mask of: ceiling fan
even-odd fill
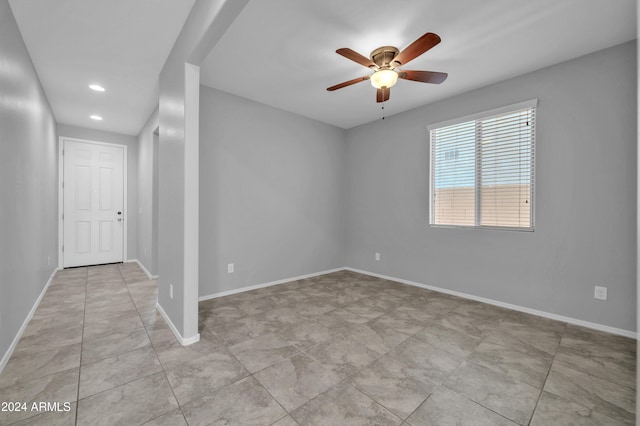
[[[335,52],[355,62],[373,70],[373,74],[353,79],[327,88],[329,92],[370,79],[372,85],[377,89],[376,98],[377,102],[386,102],[390,96],[390,88],[397,83],[398,78],[420,82],[436,84],[442,83],[447,77],[447,73],[427,71],[404,70],[399,68],[440,43],[441,39],[436,33],[426,33],[411,44],[402,51],[392,46],[384,46],[373,50],[368,58],[348,48],[341,48]]]

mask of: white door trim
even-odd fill
[[[108,143],[91,140],[60,136],[59,139],[58,172],[58,268],[63,269],[64,261],[63,257],[64,229],[63,222],[64,200],[63,178],[64,174],[64,157],[63,152],[65,140],[76,142],[88,143],[89,144],[124,148],[123,169],[124,224],[123,247],[123,260],[127,261],[127,240],[129,212],[127,202],[128,197],[127,171],[128,166],[127,153],[127,145]]]

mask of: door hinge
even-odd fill
[[[61,251],[64,253],[64,246],[63,244]]]

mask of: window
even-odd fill
[[[535,113],[537,99],[525,102],[429,126],[431,147],[431,191],[430,224],[446,226],[530,230],[534,229],[533,200],[534,191]]]

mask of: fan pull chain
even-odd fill
[[[382,113],[382,120],[386,119],[385,118],[384,109],[384,104],[383,102],[381,107]]]

